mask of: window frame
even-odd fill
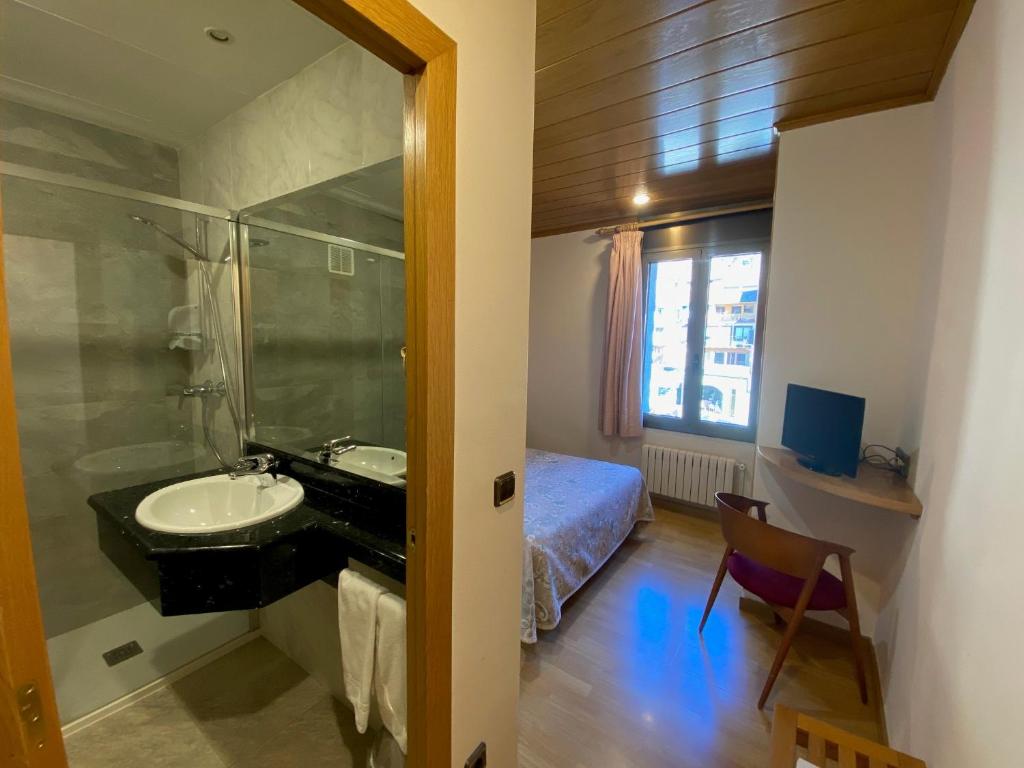
[[[759,238],[681,247],[645,249],[642,254],[643,297],[644,307],[642,397],[643,427],[750,443],[755,443],[758,423],[761,374],[770,254],[770,240]],[[708,290],[710,282],[710,263],[712,258],[748,253],[754,251],[762,253],[757,306],[754,322],[754,343],[751,349],[751,404],[747,426],[704,421],[700,417],[700,401],[706,352],[705,342],[708,307]],[[658,262],[678,261],[692,258],[691,289],[687,335],[687,351],[688,363],[684,372],[682,402],[684,415],[680,418],[647,413],[650,376],[650,348],[654,305],[649,283],[651,265]]]

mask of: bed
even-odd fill
[[[536,643],[538,629],[553,629],[561,620],[561,607],[613,554],[639,522],[653,520],[653,510],[641,473],[633,467],[530,449],[527,453],[525,473],[524,554],[521,617],[521,640],[525,643]]]

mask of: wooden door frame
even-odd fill
[[[405,74],[404,204],[405,212],[407,384],[407,446],[410,459],[407,483],[408,713],[408,766],[451,766],[451,707],[452,517],[454,457],[454,380],[455,136],[456,44],[406,0],[293,0]],[[18,737],[0,742],[0,767],[67,768],[40,610],[19,451],[3,269],[3,254],[0,246],[0,646],[0,737],[14,728]],[[20,724],[14,692],[31,683],[39,693],[42,721],[31,733]]]
[[[10,348],[2,242],[0,238],[0,605],[0,767],[63,768],[67,766],[48,657],[37,587],[18,438]],[[35,689],[39,703],[41,719],[31,727],[22,719],[17,694],[29,686]],[[2,232],[2,217],[0,213],[0,236]]]

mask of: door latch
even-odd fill
[[[29,683],[17,689],[17,701],[24,730],[30,744],[34,745],[38,749],[43,749],[45,742],[45,727],[42,708],[42,704],[37,684]]]

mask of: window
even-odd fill
[[[753,344],[754,334],[754,329],[753,325],[734,325],[732,331],[732,340],[738,345],[744,345],[749,346]]]
[[[759,297],[762,289],[764,245],[760,243],[742,248],[720,247],[645,253],[645,277],[647,314],[643,398],[645,426],[741,440],[753,441],[756,421]]]

